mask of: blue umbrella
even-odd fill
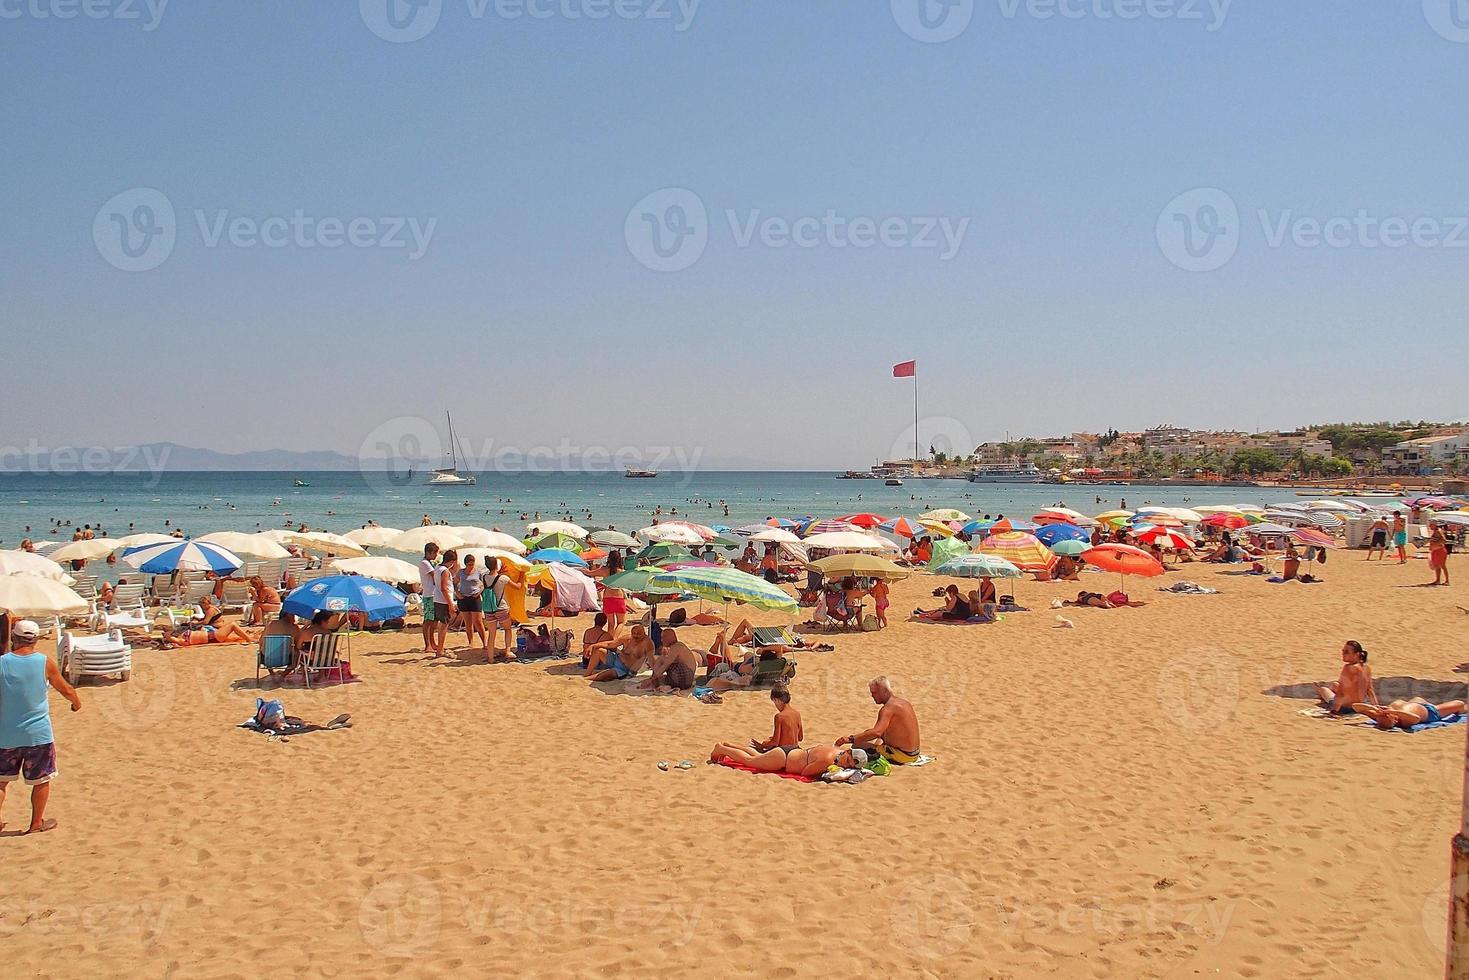
[[[1090,541],[1090,532],[1074,525],[1063,523],[1057,523],[1043,526],[1031,532],[1038,539],[1049,548],[1062,541]]]
[[[316,579],[290,592],[283,601],[282,608],[284,612],[304,618],[309,618],[319,612],[341,613],[352,612],[365,613],[372,621],[383,621],[403,617],[406,613],[406,596],[395,588],[378,580],[356,575],[339,575]]]
[[[587,567],[587,562],[571,550],[551,548],[553,549],[541,549],[531,553],[526,557],[531,561],[541,563],[560,563],[583,568]]]
[[[968,534],[971,538],[976,537],[983,537],[988,535],[991,528],[998,522],[994,520],[973,520],[962,526],[960,533]]]
[[[151,574],[167,574],[177,571],[200,571],[229,574],[242,566],[243,561],[231,552],[217,545],[185,539],[175,541],[131,548],[123,552],[124,560],[141,571]]]

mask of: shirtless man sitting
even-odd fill
[[[1353,704],[1363,702],[1378,706],[1380,702],[1374,688],[1371,671],[1367,664],[1368,654],[1357,640],[1347,640],[1341,651],[1342,667],[1337,682],[1329,684],[1317,684],[1316,689],[1323,706],[1333,714],[1353,714]]]
[[[800,714],[791,704],[790,692],[784,688],[778,687],[771,690],[770,697],[776,709],[772,734],[768,739],[761,741],[752,739],[746,749],[727,743],[718,743],[711,754],[711,761],[716,762],[734,752],[753,752],[756,756],[778,748],[787,753],[799,748],[804,735]]]
[[[584,675],[593,682],[601,682],[626,679],[635,676],[654,660],[655,652],[651,640],[642,624],[634,624],[625,636],[605,641],[595,642],[587,647],[588,662]]]
[[[1370,719],[1380,730],[1390,730],[1396,727],[1407,729],[1417,725],[1449,720],[1466,712],[1466,702],[1458,700],[1434,704],[1421,697],[1415,697],[1407,701],[1395,700],[1386,706],[1363,703],[1355,703],[1351,706],[1354,711]]]
[[[907,700],[896,695],[886,677],[880,676],[870,681],[869,692],[874,702],[880,706],[877,722],[870,729],[837,739],[835,746],[849,745],[875,752],[896,766],[916,762],[921,755],[919,726],[913,705]]]
[[[667,687],[677,691],[688,691],[693,689],[697,668],[696,656],[691,649],[679,640],[674,629],[666,628],[661,631],[660,639],[662,646],[654,663],[651,676],[640,684],[640,688],[651,689]]]

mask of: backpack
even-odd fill
[[[1325,548],[1318,550],[1316,557],[1317,562],[1324,565],[1327,561],[1327,553]]]
[[[500,598],[495,589],[495,585],[501,577],[498,573],[493,579],[486,584],[482,596],[482,612],[487,613],[497,613],[500,608]]]

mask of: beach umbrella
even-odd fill
[[[702,545],[706,539],[696,530],[681,524],[659,524],[640,529],[635,533],[638,537],[650,542],[662,542],[689,545]]]
[[[457,550],[461,563],[468,555],[474,555],[478,563],[487,564],[488,560],[493,558],[505,563],[519,567],[528,568],[533,564],[520,553],[505,549],[485,547],[470,547]]]
[[[790,529],[796,528],[800,526],[800,522],[786,518],[776,517],[771,517],[764,522],[767,526],[779,528]]]
[[[792,544],[799,543],[801,539],[791,531],[783,528],[767,528],[751,535],[749,540],[753,542],[785,544]]]
[[[1338,547],[1338,541],[1333,537],[1313,528],[1301,528],[1293,531],[1291,536],[1305,545],[1328,549],[1334,549]]]
[[[1308,501],[1306,508],[1313,511],[1329,511],[1354,513],[1358,512],[1358,508],[1344,501],[1329,499]]]
[[[1198,514],[1209,516],[1219,514],[1241,514],[1240,508],[1230,505],[1201,505],[1193,508]]]
[[[583,546],[580,540],[561,532],[551,532],[527,540],[528,550],[547,549],[557,549],[575,552],[580,552]]]
[[[451,529],[459,535],[463,547],[488,547],[524,553],[524,544],[512,535],[499,531],[470,526],[456,526]]]
[[[939,574],[965,578],[1021,578],[1023,574],[1020,568],[1006,559],[994,555],[982,553],[976,553],[953,557],[933,570]]]
[[[656,565],[669,561],[694,560],[694,555],[684,546],[667,542],[650,544],[637,553],[635,560],[640,564],[652,564]]]
[[[1177,528],[1185,526],[1183,521],[1165,513],[1140,513],[1131,520],[1130,525],[1134,532],[1153,527],[1172,527]]]
[[[335,559],[330,563],[330,567],[344,574],[352,574],[388,582],[418,582],[418,566],[400,559],[384,556]]]
[[[90,540],[81,540],[65,543],[47,556],[52,561],[59,563],[65,561],[87,561],[103,559],[113,552],[126,547],[117,540],[106,538],[95,538]]]
[[[156,545],[146,545],[126,550],[121,557],[131,566],[149,574],[166,574],[178,571],[201,571],[227,575],[241,567],[243,561],[233,553],[217,545],[185,539],[180,539]]]
[[[1036,538],[1049,548],[1062,541],[1072,540],[1089,542],[1091,537],[1090,532],[1071,524],[1063,523],[1054,523],[1037,528],[1033,533]]]
[[[589,533],[586,529],[574,523],[556,520],[536,521],[528,525],[527,531],[528,535],[535,536],[551,533],[559,533],[568,535],[579,540],[583,540],[588,537]]]
[[[1039,529],[1041,525],[1030,521],[1002,518],[993,523],[990,527],[988,533],[992,534],[1016,531],[1032,533]]]
[[[56,562],[44,556],[17,550],[0,551],[0,575],[7,575],[15,573],[26,573],[56,580],[67,578],[66,571]]]
[[[981,538],[989,534],[995,525],[996,521],[992,519],[988,520],[973,520],[962,526],[961,532],[971,536],[973,538]]]
[[[1469,513],[1450,512],[1448,513],[1438,513],[1427,519],[1429,523],[1461,528],[1469,528]]]
[[[282,543],[295,545],[303,550],[319,554],[327,554],[354,557],[366,556],[366,549],[345,537],[334,533],[318,531],[319,532],[300,532],[286,536]]]
[[[153,532],[143,532],[128,535],[115,539],[118,546],[124,549],[145,545],[163,543],[180,540],[169,535]]]
[[[404,532],[400,529],[388,527],[371,526],[347,532],[344,537],[363,547],[389,547],[392,540]]]
[[[665,571],[671,571],[688,568],[716,568],[725,567],[717,563],[696,559],[689,561],[670,562],[660,567]]]
[[[901,567],[884,558],[872,554],[859,553],[834,555],[810,563],[808,567],[816,570],[829,579],[839,579],[850,575],[861,578],[879,579],[890,582],[905,579],[911,575],[911,571]]]
[[[1116,572],[1124,576],[1129,575],[1151,577],[1163,574],[1165,570],[1160,562],[1143,549],[1121,544],[1104,544],[1087,550],[1082,556],[1083,560],[1105,571]]]
[[[594,546],[578,552],[578,556],[586,563],[598,562],[607,558],[609,553],[605,550]]]
[[[898,517],[879,524],[879,529],[904,537],[911,538],[922,536],[927,533],[927,529],[914,520],[904,517]]]
[[[1091,547],[1089,540],[1062,540],[1048,546],[1053,553],[1061,556],[1076,557],[1080,555]]]
[[[993,555],[1005,559],[1024,571],[1048,571],[1055,565],[1056,556],[1033,535],[1022,531],[1008,531],[989,535],[980,542],[976,549],[977,553]]]
[[[1136,536],[1137,540],[1147,543],[1156,543],[1161,548],[1176,550],[1192,550],[1195,546],[1193,539],[1172,528],[1164,527],[1155,527],[1139,532]]]
[[[972,519],[971,516],[959,510],[950,508],[942,508],[929,511],[919,516],[920,521],[924,520],[943,521],[955,521],[966,522]]]
[[[1125,524],[1135,516],[1134,512],[1126,510],[1111,510],[1098,515],[1094,519],[1097,523],[1113,527],[1119,527]]]
[[[945,522],[936,520],[923,519],[918,522],[930,537],[944,538],[953,537],[956,533],[955,529]]]
[[[1237,512],[1217,512],[1208,515],[1201,523],[1206,526],[1233,530],[1249,526],[1252,522],[1242,514]]]
[[[731,568],[718,567],[714,568],[686,568],[675,571],[666,571],[650,579],[648,586],[650,592],[662,594],[679,594],[687,592],[710,601],[740,603],[771,611],[793,612],[799,607],[795,599],[781,589],[756,576]]]
[[[587,562],[581,558],[577,552],[563,548],[543,548],[530,553],[527,557],[530,561],[545,564],[559,563],[580,567],[587,567]]]
[[[640,543],[637,539],[625,533],[613,530],[601,530],[590,533],[588,540],[592,543],[602,547],[626,548],[639,547]]]
[[[1062,507],[1044,508],[1032,517],[1033,521],[1043,524],[1048,523],[1067,523],[1079,526],[1095,524],[1095,520],[1070,508]]]
[[[626,592],[637,593],[646,593],[648,589],[648,583],[651,578],[662,573],[666,570],[657,566],[646,566],[617,573],[607,577],[603,581],[604,586]]]
[[[357,612],[366,614],[370,620],[384,621],[403,617],[406,613],[406,595],[385,582],[359,575],[339,575],[315,579],[293,590],[283,599],[282,612],[308,619],[320,612],[338,613]]]
[[[901,550],[893,542],[875,535],[857,531],[845,531],[816,534],[805,538],[801,543],[808,548],[817,548],[834,551],[896,551]]]
[[[926,566],[928,570],[932,571],[950,559],[969,553],[969,544],[957,538],[945,538],[933,540],[929,560]]]
[[[680,518],[664,518],[657,521],[657,526],[681,526],[689,529],[699,534],[702,540],[709,541],[716,537],[718,532],[712,527],[689,520]]]
[[[882,526],[888,519],[871,513],[858,513],[841,516],[837,519],[867,530]]]
[[[389,541],[386,547],[392,550],[408,553],[422,553],[427,544],[434,543],[441,549],[457,548],[464,544],[457,531],[446,526],[436,525],[428,525],[406,530]]]
[[[817,534],[828,533],[853,532],[851,531],[863,532],[863,529],[854,524],[839,519],[826,519],[809,522],[800,528],[799,532],[804,539]]]
[[[729,549],[743,549],[747,542],[737,536],[732,536],[733,532],[718,534],[710,543],[720,548]]]
[[[283,547],[262,534],[250,534],[238,532],[222,531],[204,535],[194,540],[216,545],[238,555],[242,555],[265,559],[276,559],[289,557],[289,552]]]
[[[1284,524],[1266,521],[1262,521],[1251,525],[1242,530],[1248,535],[1258,535],[1262,536],[1275,535],[1290,535],[1296,528]]]
[[[35,617],[84,615],[91,611],[89,603],[60,581],[53,578],[23,572],[19,573],[0,574],[0,608],[20,617]]]

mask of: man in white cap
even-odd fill
[[[0,657],[0,805],[2,809],[8,784],[20,778],[31,787],[31,820],[27,833],[36,833],[54,829],[56,821],[44,819],[44,811],[49,798],[50,782],[57,774],[54,738],[47,695],[48,684],[69,701],[74,712],[82,708],[78,694],[62,675],[53,660],[35,649],[40,633],[39,625],[30,620],[20,620],[11,627],[11,650]]]

